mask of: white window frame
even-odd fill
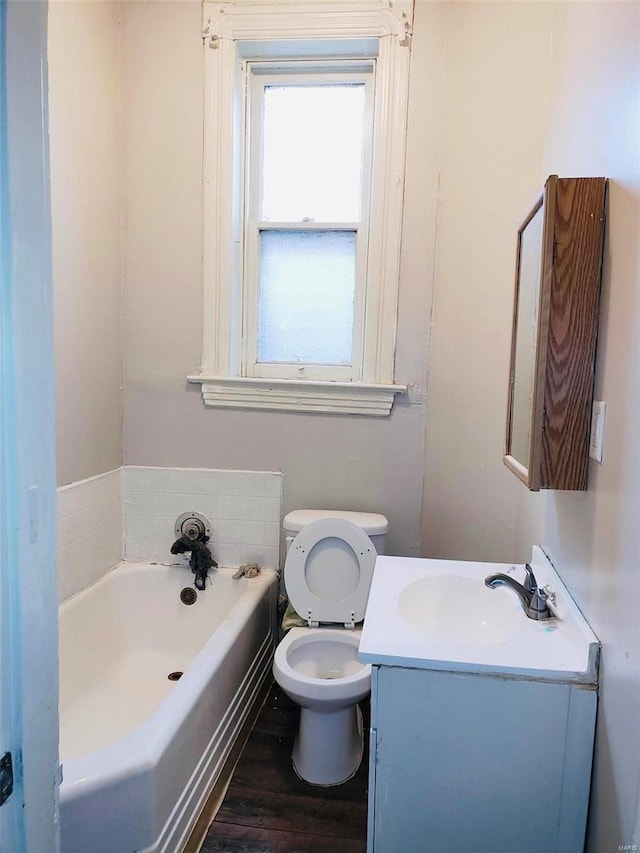
[[[410,32],[413,7],[412,0],[399,0],[392,5],[386,0],[325,0],[215,3],[203,0],[205,83],[203,283],[203,352],[200,372],[187,378],[200,384],[205,405],[215,406],[374,415],[389,415],[395,394],[407,390],[405,385],[393,384],[403,197]],[[373,162],[361,364],[351,380],[340,381],[318,378],[285,378],[247,375],[246,329],[247,293],[243,289],[245,157],[237,141],[244,138],[246,68],[248,60],[333,59],[375,60],[375,99],[373,121]]]
[[[243,374],[248,377],[352,382],[361,380],[363,373],[363,359],[366,289],[366,270],[370,200],[370,187],[374,69],[374,62],[335,60],[324,63],[311,60],[296,63],[295,68],[278,61],[270,72],[263,61],[249,62],[248,77],[250,90],[249,137],[247,175],[244,266],[245,272],[245,303],[243,337]],[[271,221],[259,219],[261,193],[262,107],[265,88],[270,85],[328,85],[360,82],[366,89],[363,149],[363,194],[359,218],[348,222]],[[351,364],[347,365],[279,363],[259,362],[257,356],[257,334],[259,255],[260,233],[267,230],[288,231],[345,231],[354,233],[356,244],[355,289]]]

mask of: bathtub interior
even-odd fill
[[[176,689],[179,682],[168,678],[171,673],[184,672],[216,628],[225,618],[242,594],[243,584],[232,580],[230,570],[219,570],[193,605],[182,604],[179,595],[182,588],[193,585],[188,567],[124,564],[82,595],[62,604],[60,615],[60,757],[63,762],[97,750],[128,735],[145,722],[167,696]]]

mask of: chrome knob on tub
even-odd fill
[[[174,534],[177,539],[186,535],[189,539],[196,540],[210,537],[212,530],[212,526],[210,520],[201,513],[194,511],[188,511],[181,514],[176,520],[174,526]]]
[[[213,558],[207,543],[211,532],[211,524],[206,517],[196,512],[185,512],[176,521],[174,529],[175,533],[178,537],[171,547],[171,554],[191,553],[189,564],[195,576],[194,582],[195,588],[201,591],[205,589],[209,569],[218,567],[217,563]]]

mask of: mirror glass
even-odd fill
[[[542,247],[544,224],[544,208],[542,197],[519,233],[517,284],[516,330],[512,382],[511,421],[509,453],[527,469],[531,455],[531,437],[536,370],[537,339],[541,281]]]

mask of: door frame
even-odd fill
[[[3,107],[1,250],[2,256],[3,426],[2,513],[0,530],[7,542],[3,554],[0,612],[4,629],[8,628],[8,667],[3,666],[3,725],[10,730],[8,746],[0,743],[0,749],[12,751],[15,781],[13,794],[0,809],[0,827],[18,836],[2,844],[11,853],[27,850],[58,851],[57,795],[61,777],[58,759],[58,680],[53,313],[49,182],[47,76],[47,2],[40,0],[25,3],[0,0],[2,21],[1,39]]]

